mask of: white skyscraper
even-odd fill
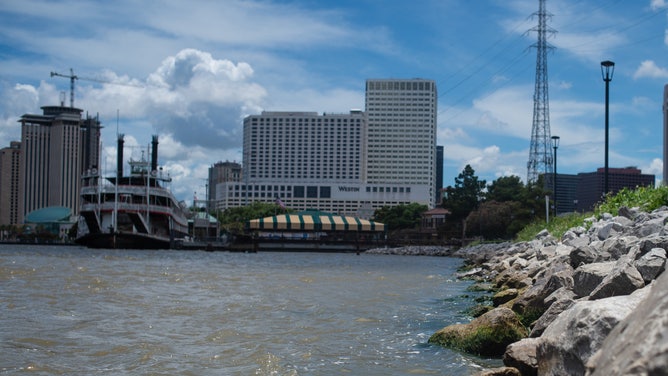
[[[431,206],[433,206],[436,186],[437,94],[435,81],[419,79],[369,79],[366,84],[367,144],[365,182],[372,184],[395,183],[425,185],[430,187]]]

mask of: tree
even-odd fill
[[[514,176],[507,176],[501,177],[494,181],[489,185],[487,187],[486,200],[491,201],[503,202],[510,201],[515,201],[519,202],[523,201],[523,196],[525,189],[524,184],[518,176],[512,175]]]
[[[467,236],[479,236],[485,239],[509,239],[515,236],[520,230],[533,221],[544,217],[544,193],[541,175],[537,182],[525,186],[517,175],[498,178],[487,187],[486,201],[468,215],[465,225]]]
[[[240,207],[229,208],[221,212],[218,219],[222,227],[226,230],[232,233],[242,233],[245,225],[248,220],[281,214],[286,211],[274,203],[267,203],[256,201],[249,205]]]
[[[455,187],[449,186],[446,189],[446,196],[443,201],[443,207],[451,211],[451,218],[454,220],[462,220],[466,218],[470,212],[476,208],[484,197],[483,192],[486,182],[485,180],[479,180],[473,169],[469,164],[464,169],[455,180]]]
[[[385,224],[388,231],[408,229],[413,229],[420,226],[422,213],[428,210],[428,206],[416,203],[411,203],[409,204],[404,204],[391,207],[389,206],[385,206],[379,209],[374,212],[374,220]]]

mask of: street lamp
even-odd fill
[[[554,150],[553,181],[554,204],[555,210],[555,218],[558,214],[557,203],[557,149],[559,145],[560,137],[558,136],[552,136],[552,145]]]
[[[601,69],[602,77],[605,83],[605,156],[604,179],[604,195],[607,195],[608,191],[608,156],[609,134],[609,84],[612,79],[614,73],[614,69],[615,63],[611,61],[607,60],[601,62]]]

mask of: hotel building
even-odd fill
[[[82,118],[82,109],[66,107],[62,106],[42,106],[43,115],[26,114],[21,117],[21,142],[19,187],[20,191],[19,206],[19,215],[23,218],[32,211],[53,206],[68,207],[74,214],[78,214],[81,174],[85,169],[98,168],[99,158],[100,124],[97,118]]]
[[[340,214],[369,218],[377,208],[417,202],[433,207],[436,200],[436,171],[437,161],[436,132],[437,96],[435,82],[428,80],[415,79],[411,80],[368,80],[366,84],[366,111],[353,110],[346,114],[319,114],[315,112],[263,112],[259,115],[252,115],[244,118],[243,161],[243,177],[240,182],[226,182],[217,184],[215,198],[218,209],[247,205],[254,201],[275,202],[295,210],[315,209]]]
[[[19,181],[20,161],[21,143],[16,141],[11,141],[10,146],[0,150],[0,225],[16,225],[21,223],[23,219],[19,214]]]

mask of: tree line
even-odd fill
[[[549,192],[544,191],[542,176],[536,183],[524,184],[518,176],[502,176],[489,184],[476,176],[473,168],[468,164],[454,180],[454,185],[445,188],[441,206],[449,211],[444,225],[437,229],[439,238],[450,239],[463,239],[478,238],[486,240],[511,239],[526,226],[535,221],[545,219],[545,195]],[[411,204],[380,208],[374,215],[375,220],[385,223],[390,233],[418,229],[421,222],[421,216],[427,209],[426,205]]]

